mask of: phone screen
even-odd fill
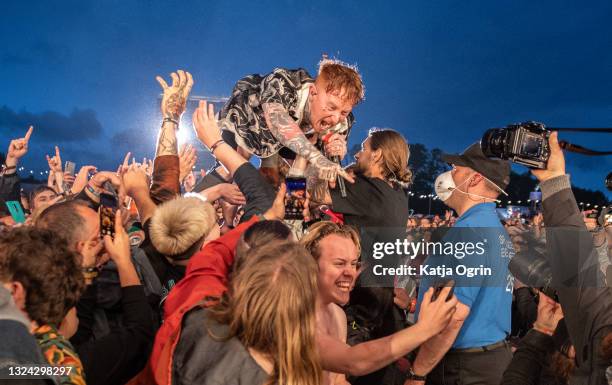
[[[306,195],[306,178],[287,177],[285,181],[287,187],[285,203],[285,219],[303,219],[303,212]]]
[[[70,175],[74,175],[75,173],[76,165],[75,163],[70,161],[66,161],[65,163],[64,172],[70,174]]]
[[[100,232],[101,236],[107,235],[114,236],[115,215],[118,207],[117,202],[117,198],[113,195],[104,193],[100,193],[100,205],[99,209],[100,225]]]

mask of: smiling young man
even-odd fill
[[[324,373],[324,384],[347,384],[346,375],[362,376],[376,371],[405,355],[445,328],[457,304],[456,297],[449,302],[435,301],[430,303],[430,318],[420,319],[417,325],[402,330],[389,336],[351,346],[347,345],[347,318],[342,307],[347,304],[358,274],[358,265],[361,243],[357,231],[351,227],[324,221],[312,225],[300,242],[311,254],[318,263],[318,293],[316,301],[317,335],[317,343]],[[427,295],[431,299],[432,290]]]
[[[292,158],[297,154],[308,161],[317,171],[319,178],[327,180],[335,180],[338,174],[346,175],[339,165],[326,158],[321,152],[323,145],[323,136],[329,133],[335,134],[325,144],[326,154],[343,156],[346,152],[346,137],[353,123],[352,108],[364,98],[364,89],[361,78],[355,68],[336,60],[324,59],[320,62],[318,75],[315,79],[304,69],[293,70],[278,68],[266,75],[252,74],[238,81],[233,90],[230,99],[221,111],[219,124],[224,131],[223,140],[234,148],[239,147],[251,154],[264,159],[273,159],[279,152],[282,157]]]

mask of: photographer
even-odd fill
[[[546,169],[532,170],[533,175],[539,180],[542,192],[544,220],[547,225],[546,234],[549,263],[552,271],[553,285],[557,289],[559,301],[562,307],[570,337],[575,347],[577,368],[574,379],[576,383],[593,384],[606,384],[606,371],[612,364],[612,291],[603,285],[603,276],[600,271],[591,234],[587,230],[571,189],[569,178],[565,173],[565,160],[557,139],[557,133],[553,132],[549,138],[551,152]]]

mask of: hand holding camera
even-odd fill
[[[531,171],[534,176],[541,182],[551,179],[558,176],[565,175],[565,161],[563,153],[558,141],[557,132],[552,132],[548,138],[548,146],[550,149],[550,155],[544,169],[532,169]]]

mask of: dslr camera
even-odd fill
[[[486,131],[483,136],[480,142],[483,153],[488,157],[494,157],[502,159],[507,159],[513,162],[537,169],[545,169],[550,155],[550,151],[548,140],[550,133],[542,123],[534,122],[524,122],[522,123],[509,125],[504,128],[493,128]]]

